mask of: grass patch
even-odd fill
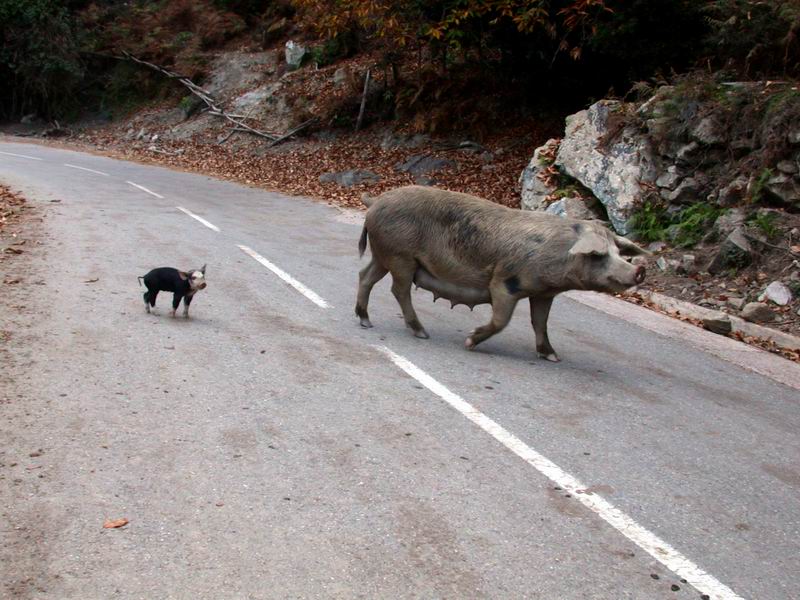
[[[750,224],[756,227],[770,240],[775,239],[780,232],[774,222],[777,220],[777,215],[773,213],[765,212],[764,213],[758,212],[752,215],[747,221]]]
[[[665,237],[667,228],[671,223],[671,221],[665,207],[661,204],[657,202],[645,202],[634,214],[632,218],[632,229],[643,242],[652,242],[660,240]]]
[[[702,202],[689,206],[673,216],[669,215],[664,205],[657,202],[643,204],[634,215],[632,219],[633,230],[643,242],[652,242],[670,238],[677,247],[691,247],[701,240],[724,210],[706,202]]]
[[[706,202],[701,202],[688,207],[681,211],[677,216],[674,224],[677,225],[677,234],[674,240],[677,246],[686,247],[693,246],[702,239],[705,234],[724,210]]]

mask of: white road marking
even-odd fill
[[[208,221],[197,215],[182,207],[178,206],[176,208],[191,217],[195,219],[207,227],[211,229],[216,232],[220,232],[220,229],[216,226]]]
[[[141,190],[158,198],[162,199],[165,198],[161,195],[150,190],[145,187],[130,181],[125,182]]]
[[[109,176],[109,174],[103,172],[88,168],[70,164],[64,162],[64,166],[75,169],[77,169],[97,174],[104,176]]]
[[[279,277],[321,308],[330,308],[330,305],[322,298],[303,284],[259,254],[247,246],[237,245],[240,249]]]
[[[587,493],[585,485],[551,461],[531,448],[514,435],[405,358],[384,346],[373,346],[389,357],[393,363],[525,461],[604,520],[670,570],[689,583],[702,594],[706,594],[713,600],[743,600],[737,594],[654,534],[647,530],[609,502],[595,493]]]
[[[40,158],[26,155],[0,151],[0,154],[11,156],[19,157],[34,160],[41,161],[44,159]]]

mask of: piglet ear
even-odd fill
[[[608,240],[597,232],[584,230],[569,251],[569,255],[597,255],[601,256],[608,254]]]
[[[205,275],[206,269],[206,264],[204,264],[200,270],[201,274],[202,272],[204,276]]]
[[[178,273],[179,277],[183,280],[188,280],[189,278],[189,274],[186,272],[182,271],[178,271]]]

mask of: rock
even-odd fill
[[[429,155],[415,155],[408,158],[405,162],[396,164],[395,169],[401,172],[408,172],[413,176],[415,182],[425,185],[430,185],[427,183],[421,183],[423,177],[444,169],[455,166],[454,162],[450,160]],[[425,177],[425,180],[434,181],[429,177]]]
[[[519,180],[521,187],[521,209],[526,210],[543,210],[547,209],[546,198],[556,190],[555,186],[548,184],[540,178],[542,174],[550,165],[548,161],[544,159],[543,153],[552,156],[559,144],[559,140],[551,139],[534,151],[533,157],[521,174]]]
[[[637,109],[637,113],[643,118],[661,118],[666,116],[666,105],[665,101],[672,97],[675,90],[674,86],[662,86],[657,89],[655,94]]]
[[[726,236],[733,232],[734,230],[743,226],[745,222],[746,216],[744,209],[740,208],[733,208],[718,217],[713,226],[714,230],[721,236]]]
[[[798,173],[798,168],[797,163],[792,161],[787,160],[783,160],[777,163],[777,169],[782,173],[789,175],[793,175]]]
[[[404,135],[399,135],[389,132],[383,138],[380,145],[382,150],[390,150],[406,148],[412,149],[421,147],[431,142],[429,136],[422,134],[417,134],[412,136]]]
[[[741,158],[752,151],[754,149],[754,145],[752,141],[748,139],[740,139],[730,142],[728,147],[732,153],[735,158]]]
[[[773,281],[758,298],[759,302],[770,301],[777,305],[784,306],[788,304],[792,301],[792,292],[786,285],[779,281]]]
[[[666,195],[666,199],[672,204],[688,204],[695,203],[698,199],[702,190],[702,183],[694,177],[688,177],[682,181],[674,191],[670,192]]]
[[[766,304],[759,302],[752,302],[745,305],[740,315],[745,320],[753,322],[770,322],[774,320],[775,315],[772,311]]]
[[[657,258],[656,263],[657,267],[663,272],[676,271],[680,265],[680,261],[672,259],[666,259],[664,256]]]
[[[656,253],[660,252],[666,248],[667,248],[667,244],[662,241],[651,242],[647,247],[647,250],[651,252]]]
[[[787,204],[793,204],[800,203],[800,184],[793,178],[782,173],[772,177],[767,181],[766,188],[768,191],[781,201]]]
[[[696,260],[696,256],[692,254],[683,254],[681,261],[680,268],[686,275],[691,275],[697,272]]]
[[[333,75],[333,79],[334,87],[339,88],[346,86],[350,80],[351,76],[350,70],[346,67],[341,67],[335,70]]]
[[[297,70],[302,64],[303,60],[307,54],[307,50],[304,46],[293,41],[290,40],[285,43],[285,58],[287,66],[289,70]]]
[[[591,220],[596,218],[595,214],[591,210],[582,199],[575,197],[562,198],[549,205],[545,211],[547,213],[570,218],[586,220]]]
[[[662,173],[656,180],[656,186],[670,190],[674,190],[682,178],[677,172],[668,172]]]
[[[335,173],[325,173],[318,178],[321,183],[328,183],[333,182],[345,187],[351,187],[363,183],[375,183],[381,180],[380,176],[373,172],[361,169],[354,169]]]
[[[688,144],[682,146],[675,152],[675,158],[680,162],[686,164],[695,161],[698,157],[701,147],[699,143],[695,141],[693,141]]]
[[[703,319],[703,327],[712,332],[721,335],[727,335],[731,333],[732,329],[732,324],[729,317],[725,316],[721,316]]]
[[[744,305],[744,299],[740,297],[728,297],[726,303],[732,308],[738,311],[740,311]]]
[[[620,102],[603,100],[580,112],[567,117],[565,134],[557,154],[555,164],[565,172],[591,190],[605,207],[615,230],[624,235],[631,231],[630,218],[644,195],[642,184],[653,184],[657,175],[653,162],[654,158],[649,139],[633,127],[626,127],[608,143],[604,142],[609,133],[609,117],[621,108]]]
[[[748,265],[752,260],[752,249],[750,244],[744,234],[743,228],[739,227],[729,234],[721,245],[718,251],[711,261],[706,270],[710,273],[715,274],[719,273],[729,268],[738,268]]]
[[[717,204],[723,207],[733,206],[741,202],[744,198],[746,194],[748,185],[748,178],[741,174],[727,185],[720,189],[717,195]]]
[[[707,146],[723,144],[727,139],[726,130],[717,118],[710,116],[702,119],[690,132],[691,139]]]

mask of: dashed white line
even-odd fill
[[[125,182],[145,192],[158,198],[162,199],[165,198],[161,195],[157,193],[150,190],[143,186],[130,181]]]
[[[11,156],[19,157],[34,160],[41,161],[44,159],[36,157],[20,154],[8,152],[0,151],[0,154]]]
[[[330,308],[330,305],[322,298],[303,284],[259,254],[247,246],[237,245],[243,252],[250,256],[265,267],[271,271],[288,284],[295,288],[295,289],[321,308]]]
[[[205,219],[178,205],[176,208],[191,217],[195,219],[210,229],[216,232],[220,232],[219,228]]]
[[[100,175],[105,176],[109,176],[109,174],[103,172],[88,168],[80,166],[64,163],[64,166],[71,168],[89,172]]]
[[[716,600],[743,600],[737,594],[654,534],[647,530],[598,494],[586,492],[586,487],[581,482],[554,463],[528,446],[521,440],[408,360],[384,346],[373,346],[389,357],[394,364],[532,466],[563,490],[591,510],[667,568],[689,583],[702,594]]]

